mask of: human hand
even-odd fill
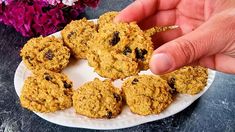
[[[235,0],[137,0],[120,12],[120,14],[116,17],[114,21],[119,22],[126,22],[137,21],[141,28],[146,29],[158,25],[158,26],[171,25],[179,25],[180,29],[160,33],[153,36],[153,41],[160,47],[155,50],[150,61],[150,68],[153,73],[158,74],[163,74],[177,69],[185,65],[199,65],[220,71],[227,73],[231,73],[235,74]]]

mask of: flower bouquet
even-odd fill
[[[77,19],[78,19],[79,14],[83,12],[86,7],[90,7],[94,8],[98,5],[99,1],[100,0],[0,0],[0,22],[13,27],[24,36],[26,37],[30,37],[42,35],[45,36],[53,33],[59,30],[64,29],[62,28],[72,20]]]

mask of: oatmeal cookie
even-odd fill
[[[45,69],[56,72],[60,72],[64,67],[66,67],[69,62],[70,54],[70,52],[68,48],[64,46],[63,45],[63,41],[52,36],[53,37],[43,37],[33,38],[28,41],[24,46],[20,54],[23,60],[23,61],[27,67],[28,68],[34,72],[43,69]]]
[[[96,77],[93,81],[86,83],[82,86],[78,88],[78,90],[74,92],[73,99],[73,104],[75,109],[77,113],[91,118],[105,118],[109,119],[115,117],[121,112],[122,106],[122,98],[121,91],[113,86],[110,80],[101,81],[97,78]]]
[[[111,12],[107,12],[100,16],[98,20],[99,29],[100,28],[105,27],[106,24],[111,23],[112,23],[114,18],[118,15],[118,12],[116,11],[109,11]]]
[[[105,27],[98,30],[98,33],[95,34],[93,39],[89,42],[89,51],[87,56],[88,62],[90,66],[94,67],[95,71],[101,76],[113,79],[124,78],[128,76],[135,75],[141,70],[145,70],[148,69],[149,61],[151,57],[153,50],[153,44],[150,36],[146,35],[145,32],[140,29],[136,23],[117,23],[119,24],[112,23],[108,23]]]
[[[184,94],[189,94],[193,95],[198,93],[203,90],[203,89],[207,84],[208,73],[207,69],[199,66],[186,66],[182,68],[173,72],[160,76],[164,79],[167,80],[168,84],[178,92]]]
[[[64,39],[65,45],[69,47],[71,50],[73,55],[78,59],[83,58],[84,58],[85,60],[88,49],[87,42],[94,37],[93,36],[93,35],[96,31],[96,26],[92,21],[88,21],[88,20],[84,18],[80,20],[77,20],[73,21],[69,24],[61,31],[62,37]]]
[[[171,88],[169,86],[166,81],[157,76],[151,75],[140,75],[138,76],[133,76],[125,80],[122,86],[122,89],[124,93],[124,96],[126,100],[127,104],[132,112],[141,115],[143,115],[158,114],[164,110],[171,104],[172,100],[172,95],[170,92]]]
[[[61,73],[57,73],[45,70],[41,70],[36,73],[36,75],[29,77],[25,80],[23,88],[21,92],[20,99],[20,100],[22,107],[26,108],[32,111],[41,112],[54,112],[58,110],[62,110],[68,108],[72,106],[72,93],[73,95],[72,87],[72,83],[67,77],[67,76]]]
[[[99,28],[105,27],[106,24],[113,23],[114,18],[118,15],[119,12],[117,11],[109,11],[111,12],[107,12],[100,16],[98,20],[98,24]],[[151,36],[155,34],[155,33],[168,31],[169,30],[173,30],[179,27],[176,25],[169,25],[167,26],[157,26],[149,29],[145,31],[148,35],[149,36]]]

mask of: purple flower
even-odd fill
[[[0,3],[0,16],[3,12],[3,5],[4,4]]]
[[[1,1],[5,3],[7,5],[11,4],[11,3],[15,1],[13,0],[0,0]],[[0,3],[1,3],[1,2],[0,1]]]
[[[61,2],[61,0],[4,0],[6,1],[0,0],[0,22],[2,22],[5,24],[13,27],[24,36],[29,37],[41,35],[46,36],[55,32],[62,29],[64,26],[72,20],[77,19],[80,13],[83,12],[86,6],[96,7],[99,1],[100,0],[79,0],[76,2],[71,6],[66,5]]]
[[[72,6],[70,11],[69,14],[71,17],[71,19],[76,19],[81,12],[84,12],[85,8],[85,5],[83,4],[79,1],[78,2],[74,2],[76,3]]]
[[[32,36],[33,34],[32,29],[31,31],[31,27],[33,12],[34,8],[25,3],[18,2],[11,4],[7,6],[6,7],[4,12],[5,12],[3,17],[3,21],[6,25],[10,25],[14,27],[17,31],[22,33],[23,36]]]
[[[60,1],[62,0],[39,0],[37,1],[42,1],[46,2],[51,5],[55,5],[62,2]]]
[[[0,22],[2,22],[3,18],[3,4],[0,4]]]
[[[53,8],[43,13],[39,13],[35,14],[34,18],[34,22],[32,26],[38,34],[40,34],[44,36],[51,34],[55,32],[61,28],[61,25],[65,24],[66,22],[64,18],[63,13],[59,8]]]

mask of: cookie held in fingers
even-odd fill
[[[123,101],[122,98],[121,91],[113,86],[111,81],[109,80],[102,81],[97,78],[96,77],[93,81],[85,83],[85,84],[80,87],[74,92],[73,99],[73,103],[76,113],[92,118],[106,118],[108,119],[116,117],[117,115],[121,113],[122,106]]]
[[[153,44],[150,36],[146,35],[146,33],[140,29],[136,23],[129,23],[131,24],[125,23],[110,23],[97,31],[99,32],[95,34],[93,39],[89,42],[89,51],[87,55],[87,59],[90,66],[95,68],[94,69],[100,76],[113,79],[122,79],[129,76],[136,75],[141,70],[147,70],[149,67],[149,61],[151,57],[153,50]]]
[[[69,62],[70,54],[70,50],[66,47],[63,45],[63,41],[60,39],[56,38],[53,36],[51,37],[43,37],[33,38],[28,41],[24,46],[20,54],[24,63],[27,67],[29,69],[35,72],[42,69],[45,69],[56,72],[60,72],[62,69],[66,67]]]
[[[172,100],[172,95],[170,92],[171,88],[169,86],[166,81],[157,76],[151,75],[140,75],[138,76],[133,76],[125,80],[122,86],[122,88],[126,102],[132,112],[141,115],[159,114],[160,113],[168,107],[171,103],[173,99]]]
[[[22,107],[26,108],[32,111],[41,112],[54,112],[58,110],[61,110],[72,107],[72,96],[73,92],[72,87],[72,83],[68,78],[67,76],[61,73],[57,73],[45,70],[40,70],[34,75],[29,77],[25,80],[24,85],[21,92],[20,99],[20,100]]]
[[[103,14],[99,17],[98,22],[99,28],[101,28],[105,27],[105,25],[109,23],[113,23],[114,18],[118,15],[119,12],[115,11],[109,11],[111,12],[107,12]]]

